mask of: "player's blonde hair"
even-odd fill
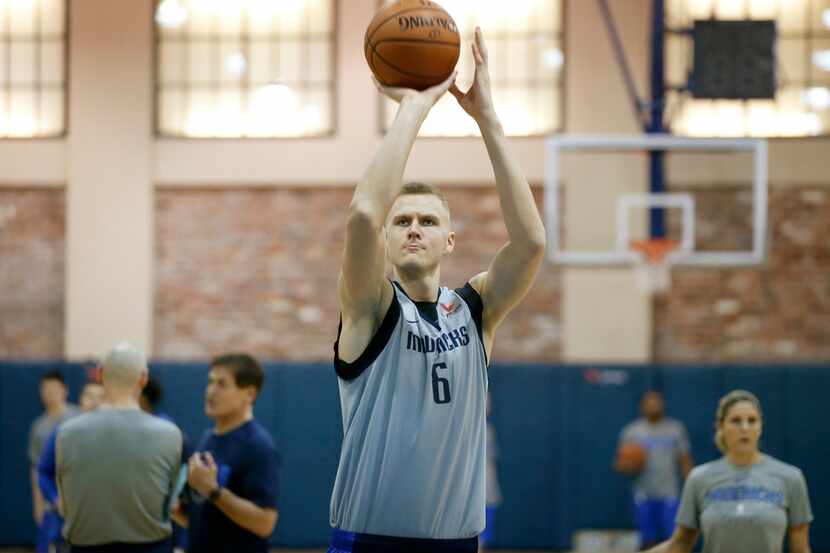
[[[714,443],[722,453],[726,453],[727,448],[721,427],[728,414],[730,409],[736,404],[740,402],[749,402],[754,406],[758,413],[759,417],[763,418],[760,402],[756,396],[748,391],[739,389],[731,391],[720,399],[716,412],[715,423],[715,430]]]
[[[450,213],[449,203],[442,191],[435,185],[425,183],[415,181],[417,182],[409,182],[404,184],[395,198],[406,195],[432,195],[437,197],[442,203],[446,209],[448,214]]]

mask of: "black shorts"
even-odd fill
[[[347,532],[342,530],[334,529],[328,553],[475,553],[478,549],[478,538],[448,539],[407,538]]]

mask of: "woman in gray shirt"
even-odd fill
[[[789,553],[810,553],[809,526],[813,519],[805,480],[800,470],[761,452],[758,444],[762,429],[762,414],[759,400],[749,392],[737,389],[722,398],[717,408],[715,443],[724,454],[721,459],[696,467],[690,474],[684,486],[675,532],[669,540],[652,549],[649,553],[690,553],[701,532],[704,539],[703,553],[778,553],[782,552],[785,534],[789,537]]]

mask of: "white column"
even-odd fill
[[[83,0],[70,2],[70,75],[67,195],[67,238],[65,355],[70,358],[99,355],[120,340],[127,340],[149,352],[151,347],[153,302],[152,271],[153,263],[152,108],[152,0]]]
[[[563,360],[569,362],[613,361],[646,362],[651,358],[651,299],[636,288],[636,280],[630,268],[565,268],[562,282]],[[625,91],[622,73],[615,61],[610,38],[605,30],[597,2],[569,0],[567,7],[567,130],[571,133],[641,133]],[[624,193],[646,191],[648,187],[647,163],[644,157],[601,154],[567,154],[563,160],[565,225],[564,230],[567,247],[609,250],[615,242],[615,198]],[[646,71],[648,54],[649,1],[645,0],[627,0],[623,3],[610,3],[641,94],[647,91]],[[633,229],[638,233],[644,231],[644,219]]]

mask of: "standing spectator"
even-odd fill
[[[45,443],[37,466],[38,478],[40,492],[48,506],[50,517],[45,516],[42,526],[50,547],[49,551],[57,551],[63,542],[62,535],[63,519],[58,512],[59,500],[56,479],[56,443],[59,427],[54,430]],[[85,413],[96,409],[104,400],[104,388],[99,382],[90,381],[84,386],[79,401],[81,412]]]
[[[44,445],[51,434],[60,423],[78,414],[77,407],[67,402],[68,392],[63,376],[59,370],[52,370],[42,376],[40,382],[40,396],[44,409],[44,413],[34,420],[31,426],[29,437],[30,480],[32,493],[33,515],[37,528],[36,553],[48,553],[50,533],[59,520],[59,516],[43,497],[38,484],[37,465],[43,450]]]
[[[762,409],[758,398],[746,390],[734,390],[720,400],[715,415],[715,443],[723,454],[721,458],[697,467],[691,473],[684,487],[676,530],[669,540],[652,549],[648,553],[691,553],[699,536],[703,536],[703,553],[781,553],[787,538],[789,553],[810,553],[809,528],[813,520],[806,480],[801,470],[762,452],[758,447],[763,425]]]
[[[623,428],[619,441],[620,446],[633,442],[643,448],[647,454],[642,468],[627,466],[619,456],[615,468],[620,472],[635,475],[633,487],[635,518],[640,537],[641,548],[647,548],[669,538],[674,530],[674,522],[678,507],[681,479],[687,476],[693,465],[688,437],[685,427],[679,421],[666,417],[662,394],[654,389],[644,392],[640,403],[641,417]]]
[[[64,536],[72,552],[103,553],[168,553],[172,551],[171,524],[165,512],[175,485],[175,479],[181,464],[182,439],[179,430],[171,423],[145,413],[139,409],[138,397],[149,376],[145,356],[129,344],[120,344],[108,353],[102,365],[102,376],[108,402],[94,411],[80,416],[62,425],[57,436],[57,481],[65,519]]]
[[[229,354],[214,358],[211,364],[205,396],[205,412],[216,425],[206,432],[189,461],[189,485],[193,493],[188,505],[181,504],[174,512],[175,521],[188,529],[189,551],[196,553],[267,553],[268,539],[277,522],[278,454],[268,431],[253,418],[253,405],[264,382],[264,372],[256,360],[245,354]]]

